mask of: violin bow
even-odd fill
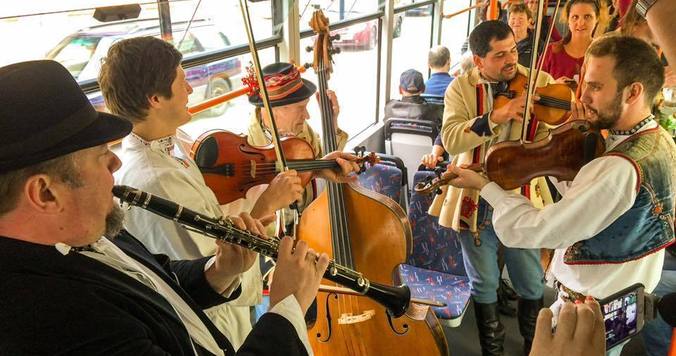
[[[530,112],[532,104],[530,99],[534,94],[538,77],[544,62],[544,57],[546,54],[554,27],[554,22],[550,25],[544,42],[542,55],[538,64],[538,58],[539,54],[538,47],[542,30],[542,21],[547,12],[543,9],[545,0],[538,0],[538,9],[535,15],[535,34],[533,37],[533,41],[531,55],[531,59],[529,68],[528,83],[528,87],[526,91],[526,103],[522,125],[522,135],[521,139],[524,143],[527,138],[527,126],[530,119]],[[557,15],[560,4],[560,0],[557,0],[556,6],[552,18],[555,19]]]
[[[288,166],[281,146],[277,126],[273,114],[270,103],[269,95],[265,83],[256,46],[251,23],[247,0],[240,0],[240,7],[244,21],[245,28],[248,40],[249,48],[251,53],[255,76],[258,83],[259,95],[262,100],[264,108],[270,119],[272,130],[271,134],[277,158],[280,164],[282,172],[288,170]]]
[[[262,100],[264,108],[270,119],[271,125],[271,131],[272,141],[274,145],[276,156],[280,166],[280,171],[289,171],[288,165],[284,155],[276,123],[273,114],[267,89],[262,71],[253,33],[247,1],[245,0],[239,0],[240,8],[242,13],[250,51],[251,53],[255,76],[258,82],[259,94]],[[290,207],[294,212],[294,229],[298,222],[300,214],[297,203],[293,202]],[[284,230],[284,226],[280,226],[281,229]],[[283,221],[280,225],[284,225]]]

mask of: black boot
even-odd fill
[[[530,352],[534,335],[537,318],[540,310],[543,306],[543,299],[532,300],[520,298],[518,302],[518,310],[517,314],[518,316],[519,330],[524,339],[524,355],[528,356]]]
[[[482,352],[482,356],[490,356],[503,355],[503,347],[505,335],[504,327],[500,322],[498,312],[498,302],[494,303],[486,304],[474,302],[474,307],[480,342]]]
[[[497,290],[498,306],[498,311],[503,315],[511,317],[516,317],[516,309],[510,304],[510,300],[508,295],[506,293],[501,282]]]
[[[507,297],[510,300],[514,301],[518,299],[518,295],[511,285],[511,284],[508,280],[500,278],[500,283],[500,287],[499,287]]]

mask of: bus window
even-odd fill
[[[392,64],[390,94],[390,99],[399,99],[399,80],[401,73],[409,69],[415,69],[422,73],[424,78],[427,78],[428,71],[427,62],[428,53],[431,46],[431,41],[432,17],[428,15],[420,16],[414,12],[413,15],[409,15],[409,10],[405,12],[406,17],[402,24],[400,36],[393,39],[392,52]]]
[[[378,23],[375,21],[366,23],[359,23],[331,32],[341,35],[341,39],[333,43],[335,48],[341,48],[341,53],[334,55],[334,71],[330,78],[329,87],[336,92],[340,105],[340,114],[338,118],[338,124],[351,138],[376,122],[376,99],[378,91],[377,83],[378,59],[377,43]],[[308,107],[310,114],[310,125],[320,131],[321,126],[320,113],[317,101],[313,99]],[[366,40],[367,45],[352,40],[344,34],[360,33],[364,36],[370,36],[369,33],[375,33],[374,43],[370,43]],[[315,35],[301,40],[301,48],[314,45]],[[317,77],[312,69],[308,69],[304,75],[305,78],[317,84]],[[308,62],[312,62],[312,53],[302,53],[301,58]],[[365,26],[369,27],[368,33],[362,33]]]

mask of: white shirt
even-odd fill
[[[201,174],[196,165],[175,141],[175,137],[171,136],[148,142],[131,133],[123,139],[120,153],[123,164],[120,170],[115,173],[116,184],[128,185],[173,201],[185,207],[212,217],[221,217],[223,213],[213,192],[207,187]],[[152,253],[163,253],[174,259],[195,259],[215,254],[216,246],[212,238],[187,230],[175,222],[140,208],[131,208],[125,212],[125,228],[145,245]],[[259,304],[262,299],[262,279],[258,262],[253,267],[242,275],[242,294],[237,299],[222,305],[208,309],[206,312],[214,323],[228,338],[235,348],[239,348],[251,330],[249,306]],[[222,208],[233,214],[240,212],[235,209],[251,209],[253,205],[240,199],[231,206]]]
[[[592,238],[603,230],[631,208],[637,196],[636,185],[638,179],[636,170],[627,159],[615,156],[605,156],[594,160],[580,170],[572,182],[554,182],[564,197],[558,202],[538,210],[523,196],[502,189],[495,183],[489,183],[481,191],[481,195],[494,209],[492,221],[497,235],[505,246],[523,248],[545,248],[556,249],[550,268],[550,276],[574,291],[601,299],[636,283],[643,283],[646,292],[651,292],[659,281],[664,258],[664,249],[635,260],[621,264],[571,265],[564,263],[564,254],[567,248],[577,242]],[[605,141],[608,151],[630,136],[611,136]],[[657,123],[653,121],[641,128],[638,132],[657,127]]]

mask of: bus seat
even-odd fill
[[[402,183],[403,175],[401,170],[395,166],[379,163],[367,169],[364,173],[359,175],[359,184],[363,187],[384,195],[390,198],[401,205],[402,203]]]
[[[433,122],[422,120],[391,118],[385,122],[385,143],[386,153],[400,157],[407,169],[407,182],[412,182],[416,167],[418,166],[423,155],[429,153],[438,134],[439,130],[437,125]]]
[[[398,271],[400,282],[408,285],[413,296],[425,299],[431,299],[445,302],[448,306],[441,308],[433,308],[438,318],[446,325],[452,327],[459,327],[470,300],[470,290],[469,279],[465,271],[461,247],[455,232],[438,224],[438,218],[430,216],[427,212],[434,196],[418,194],[412,191],[408,214],[412,229],[413,237],[413,252],[408,260],[408,264],[399,265]],[[435,177],[434,172],[426,171],[418,171],[415,175],[412,185],[429,177]]]

